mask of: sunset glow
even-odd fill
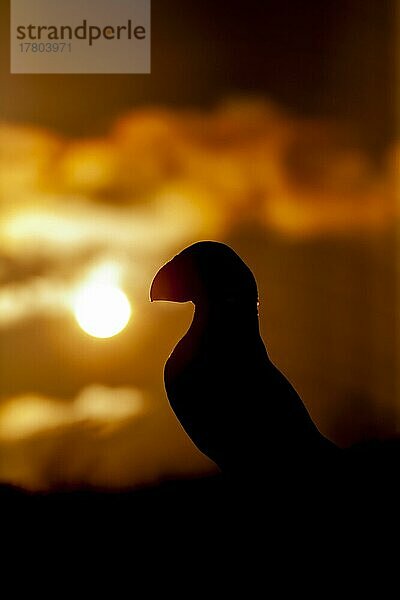
[[[74,306],[74,312],[76,320],[82,329],[91,336],[99,338],[108,338],[114,336],[122,331],[126,327],[131,315],[131,309],[130,304],[126,296],[122,290],[116,286],[106,284],[90,283],[80,290],[76,296]]]
[[[348,127],[323,119],[298,117],[262,98],[225,100],[209,110],[143,106],[109,118],[109,129],[87,137],[69,135],[28,124],[0,122],[0,318],[2,378],[0,409],[0,481],[38,490],[61,486],[135,487],[167,477],[212,473],[215,466],[191,444],[168,406],[161,374],[166,358],[188,325],[192,307],[151,305],[147,292],[157,269],[174,255],[196,240],[215,240],[229,243],[253,268],[259,283],[263,335],[272,348],[274,357],[294,379],[320,429],[345,447],[366,431],[386,435],[400,418],[395,382],[397,345],[395,288],[397,261],[395,249],[400,208],[398,201],[398,141],[386,146],[378,166]]]

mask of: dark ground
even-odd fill
[[[92,489],[72,489],[41,493],[31,493],[12,486],[0,486],[0,503],[2,508],[3,526],[28,532],[31,527],[38,527],[42,534],[75,533],[90,542],[86,534],[90,531],[105,537],[109,535],[146,538],[155,540],[165,534],[186,539],[187,545],[201,546],[204,536],[210,540],[228,532],[239,541],[248,537],[268,535],[270,540],[294,536],[292,542],[301,534],[321,536],[322,542],[351,540],[354,545],[374,533],[393,534],[399,522],[400,493],[399,478],[399,442],[393,441],[385,444],[373,443],[355,448],[342,464],[326,472],[296,474],[290,478],[280,475],[272,479],[252,477],[229,479],[221,475],[191,480],[167,481],[154,487],[116,492]]]
[[[300,596],[324,598],[333,593],[358,598],[366,588],[371,592],[374,579],[381,586],[388,583],[392,566],[398,564],[397,539],[399,496],[394,485],[378,488],[373,481],[362,484],[350,477],[338,487],[337,481],[283,483],[278,491],[250,481],[228,482],[218,476],[202,480],[164,483],[156,488],[122,493],[104,493],[86,490],[34,495],[9,487],[1,488],[3,548],[7,549],[3,563],[3,578],[16,570],[11,590],[19,590],[21,585],[28,585],[28,591],[49,589],[52,597],[59,597],[71,588],[71,593],[91,596],[108,594],[114,598],[185,594],[185,598],[210,597],[295,597]]]

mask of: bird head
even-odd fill
[[[168,262],[158,271],[152,283],[150,291],[150,301],[161,300],[175,302],[186,302],[191,301],[195,304],[206,303],[257,303],[258,295],[256,281],[251,271],[239,256],[228,246],[222,243],[211,241],[202,241],[187,247]]]

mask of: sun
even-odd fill
[[[131,316],[131,307],[128,299],[124,292],[116,285],[90,282],[80,288],[77,293],[74,300],[74,315],[80,327],[88,334],[97,338],[108,338],[114,336],[122,331],[126,326]]]

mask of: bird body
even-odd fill
[[[152,299],[191,300],[196,304],[193,321],[185,336],[181,339],[167,361],[164,372],[165,387],[171,406],[184,429],[200,450],[217,463],[223,471],[278,470],[290,466],[295,469],[331,450],[334,446],[321,435],[294,388],[270,360],[259,331],[257,286],[250,270],[230,247],[214,242],[201,242],[188,248],[164,266],[154,280],[151,293]]]

